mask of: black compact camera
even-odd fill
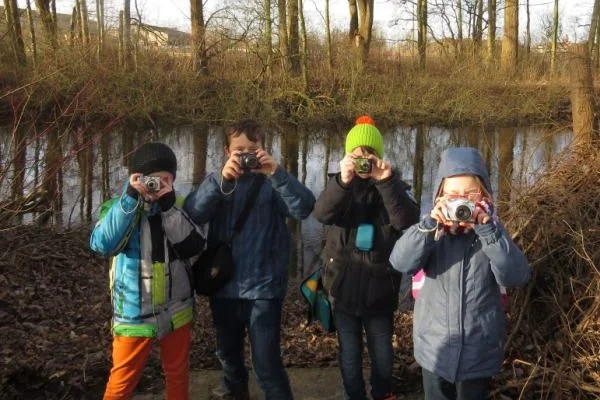
[[[142,182],[146,187],[150,193],[155,193],[160,191],[161,185],[160,177],[144,176],[140,176],[138,180]]]
[[[241,153],[239,156],[241,168],[247,170],[251,170],[260,168],[261,166],[257,158],[256,153]]]
[[[362,173],[367,174],[371,172],[372,170],[372,161],[368,158],[360,157],[362,158],[355,158],[354,163],[355,161],[355,168],[357,173]]]

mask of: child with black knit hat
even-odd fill
[[[388,260],[394,244],[402,230],[418,221],[418,209],[408,193],[409,187],[383,158],[384,150],[383,137],[370,117],[364,116],[358,119],[355,126],[348,133],[345,144],[346,155],[340,163],[341,172],[332,176],[316,202],[314,216],[326,226],[326,242],[323,252],[323,285],[332,301],[334,322],[338,333],[340,366],[346,399],[363,400],[367,398],[362,372],[363,328],[366,333],[367,343],[371,364],[371,398],[375,400],[391,400],[396,398],[392,392],[393,335],[393,314],[398,305],[398,296],[400,285],[400,275],[393,270]]]
[[[166,381],[167,399],[188,399],[189,357],[194,298],[191,282],[190,260],[196,256],[206,247],[206,229],[199,229],[176,203],[176,197],[173,188],[177,167],[177,161],[174,153],[167,145],[160,143],[148,143],[139,147],[132,156],[129,181],[126,189],[120,198],[110,200],[103,205],[100,218],[91,236],[90,246],[94,251],[113,258],[110,276],[113,311],[113,365],[103,399],[129,399],[139,379],[154,339],[158,339],[161,349],[161,358]]]

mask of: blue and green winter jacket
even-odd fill
[[[190,266],[194,260],[206,247],[207,228],[199,228],[174,201],[148,204],[138,201],[137,194],[129,190],[119,198],[110,200],[103,205],[101,215],[91,235],[90,245],[92,250],[106,256],[111,256],[110,283],[113,306],[113,334],[121,336],[147,337],[160,338],[174,330],[192,321],[194,300]]]
[[[299,220],[307,218],[313,210],[315,199],[311,191],[280,166],[275,173],[263,183],[253,207],[240,233],[234,237],[232,247],[234,266],[234,278],[214,296],[222,298],[253,299],[266,299],[283,298],[287,292],[288,268],[290,253],[290,236],[286,223],[286,216]],[[247,200],[247,194],[252,182],[258,177],[253,174],[244,174],[235,184],[225,181],[221,189],[221,174],[212,172],[203,182],[200,187],[186,198],[184,208],[198,225],[210,222],[209,237],[209,245],[217,241],[229,241],[232,235],[232,229]]]
[[[462,381],[493,376],[498,372],[503,361],[504,344],[506,339],[506,320],[499,286],[512,287],[523,285],[528,281],[530,274],[528,263],[523,253],[514,243],[502,225],[497,221],[475,226],[474,231],[456,235],[446,234],[436,241],[434,231],[437,223],[428,215],[421,222],[410,227],[396,243],[389,259],[394,268],[403,273],[414,274],[422,268],[427,276],[415,302],[413,330],[415,359],[421,367],[450,382]],[[460,175],[476,175],[481,178],[487,191],[492,194],[490,179],[480,155],[475,148],[451,148],[442,153],[434,194],[434,201],[444,178]]]

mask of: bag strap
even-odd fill
[[[262,186],[265,181],[265,176],[261,174],[257,176],[254,181],[253,181],[247,194],[247,199],[245,205],[238,218],[233,228],[232,235],[230,241],[231,242],[236,234],[240,232],[248,218],[251,210],[255,203],[259,192]]]

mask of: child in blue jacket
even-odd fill
[[[506,334],[506,321],[502,303],[500,286],[511,287],[523,285],[528,281],[530,273],[526,258],[512,240],[494,214],[492,203],[492,190],[489,177],[479,152],[472,148],[450,148],[442,154],[438,171],[433,210],[420,223],[409,228],[397,242],[389,260],[397,271],[412,274],[423,268],[426,276],[424,284],[415,302],[413,336],[415,358],[422,368],[425,400],[479,400],[487,398],[492,376],[498,372],[502,364]]]

